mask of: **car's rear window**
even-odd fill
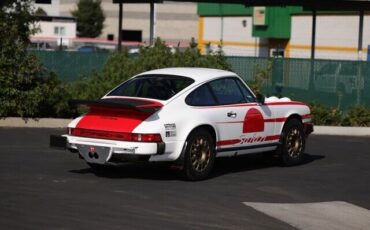
[[[170,75],[143,75],[125,82],[108,94],[108,96],[125,96],[136,97],[149,98],[163,100],[168,100],[176,94],[194,82],[194,80],[190,78],[180,76]]]

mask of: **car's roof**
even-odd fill
[[[166,68],[148,71],[137,75],[138,76],[150,74],[172,75],[188,77],[194,79],[196,83],[199,83],[214,79],[216,78],[228,76],[237,76],[235,73],[228,71],[216,69],[206,68],[183,67],[182,67],[179,67],[175,68]]]

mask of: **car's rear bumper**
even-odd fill
[[[90,138],[66,135],[60,136],[51,135],[50,138],[50,147],[55,148],[63,149],[67,149],[73,152],[79,152],[80,156],[88,162],[93,163],[104,164],[110,161],[111,159],[117,161],[117,159],[121,159],[125,161],[132,159],[146,158],[148,159],[152,156],[164,154],[166,146],[164,142],[153,143],[151,142],[130,142],[110,140]]]

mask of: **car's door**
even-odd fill
[[[275,123],[271,110],[267,105],[258,105],[254,96],[240,79],[235,77],[229,77],[212,81],[208,85],[217,102],[217,106],[213,107],[214,113],[214,119],[218,132],[219,139],[217,143],[218,151],[225,154],[225,155],[239,153],[237,154],[243,153],[244,150],[248,150],[259,145],[271,142],[272,135],[274,137]]]

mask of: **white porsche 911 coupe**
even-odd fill
[[[180,165],[187,179],[192,180],[200,180],[208,177],[212,169],[216,157],[234,156],[251,153],[275,151],[284,165],[293,165],[301,163],[304,155],[305,139],[313,130],[309,107],[303,103],[284,98],[279,99],[275,97],[266,98],[261,95],[255,96],[243,80],[234,73],[221,70],[201,68],[165,68],[146,72],[135,76],[116,87],[99,100],[91,101],[74,101],[88,106],[89,112],[75,119],[68,125],[67,134],[60,136],[51,136],[50,142],[51,146],[62,146],[73,152],[78,153],[93,169],[103,165],[107,165],[135,160],[156,161],[167,161]]]

